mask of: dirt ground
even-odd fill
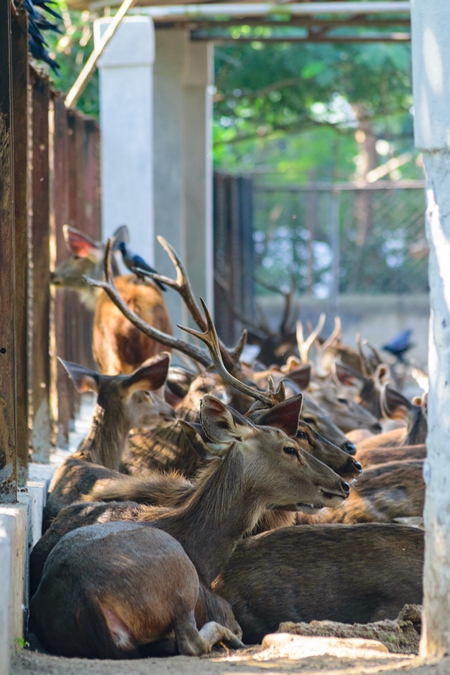
[[[10,675],[125,675],[173,675],[182,673],[188,675],[242,675],[246,673],[256,673],[268,675],[372,675],[379,672],[385,675],[450,675],[450,658],[437,662],[422,663],[418,657],[384,653],[374,656],[372,652],[366,653],[359,649],[357,657],[343,658],[328,656],[317,656],[298,659],[287,658],[273,649],[250,649],[198,658],[177,656],[172,658],[123,661],[69,659],[23,650],[13,662]]]

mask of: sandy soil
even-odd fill
[[[450,675],[450,659],[432,663],[422,663],[418,657],[392,654],[381,654],[376,657],[364,658],[364,653],[360,651],[356,658],[339,658],[328,656],[318,656],[299,659],[283,658],[273,650],[263,650],[256,648],[199,658],[189,657],[176,657],[160,659],[147,659],[132,661],[120,661],[69,659],[24,650],[14,661],[11,668],[11,675],[124,675],[173,675],[181,673],[188,675],[241,675],[245,673],[304,675],[372,675],[379,672],[385,675],[400,675],[404,673],[415,675]]]

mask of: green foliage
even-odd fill
[[[53,32],[45,31],[45,38],[48,43],[51,56],[56,59],[60,69],[60,76],[55,75],[50,71],[49,75],[53,82],[54,88],[64,94],[68,93],[93,48],[92,24],[93,18],[88,11],[80,12],[68,9],[65,0],[55,0],[57,6],[53,7],[63,16],[63,24],[59,27],[64,31],[64,35],[59,35]],[[76,106],[87,114],[99,117],[98,75],[96,71]]]

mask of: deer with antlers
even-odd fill
[[[104,658],[124,658],[137,655],[149,645],[164,640],[166,650],[170,632],[174,632],[173,649],[185,655],[199,655],[210,651],[212,644],[225,639],[235,646],[242,644],[236,638],[237,627],[234,618],[215,612],[216,603],[208,602],[210,584],[225,565],[242,534],[252,528],[266,507],[275,506],[316,510],[326,506],[338,506],[348,497],[349,486],[328,467],[303,451],[300,443],[279,429],[257,425],[208,394],[202,400],[201,422],[205,435],[213,441],[205,447],[214,458],[199,478],[195,492],[181,508],[162,512],[148,507],[146,517],[139,523],[107,522],[77,529],[61,539],[47,558],[40,584],[30,603],[30,626],[47,649],[62,655]],[[225,618],[228,625],[219,624]]]
[[[130,374],[146,360],[168,349],[159,342],[145,335],[127,320],[105,293],[100,293],[85,283],[84,277],[97,278],[101,277],[105,246],[77,230],[68,226],[64,226],[64,235],[71,257],[59,265],[51,275],[51,281],[55,286],[70,288],[79,292],[82,301],[89,307],[95,309],[92,342],[94,358],[102,374],[114,375],[121,373]],[[118,276],[118,267],[113,256],[111,264],[116,280],[116,287],[125,304],[129,307],[148,324],[165,333],[172,334],[172,326],[166,305],[160,289],[150,280],[143,283],[137,275]],[[115,246],[128,239],[127,226],[122,226],[115,231],[114,240]]]

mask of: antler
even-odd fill
[[[270,407],[280,402],[285,400],[285,394],[283,382],[281,383],[277,391],[263,392],[252,387],[239,380],[230,373],[226,368],[222,359],[221,351],[217,334],[215,327],[208,309],[204,300],[200,298],[207,325],[207,330],[203,333],[187,327],[180,326],[178,327],[204,342],[207,346],[212,360],[218,374],[229,384],[230,384],[242,393],[246,394],[255,399]],[[273,383],[269,383],[269,387],[273,387]]]
[[[306,340],[304,339],[302,322],[298,321],[296,327],[297,344],[301,360],[305,364],[309,362],[309,351],[312,345],[318,337],[324,326],[326,317],[325,313],[321,313],[315,329],[310,334]]]
[[[150,278],[174,289],[182,298],[190,314],[195,322],[202,331],[207,331],[207,323],[197,302],[187,273],[181,260],[174,249],[162,236],[157,236],[158,241],[165,250],[170,258],[176,270],[176,279],[172,279],[163,275],[146,271],[139,268],[135,268],[142,276]],[[229,370],[233,371],[240,370],[239,358],[246,343],[248,333],[244,330],[237,345],[234,350],[228,350],[224,344],[219,340],[220,349],[224,360]]]
[[[111,261],[112,239],[108,239],[105,251],[104,264],[104,273],[105,281],[101,280],[96,280],[85,277],[83,278],[89,285],[103,289],[112,301],[129,321],[150,338],[168,347],[172,348],[185,354],[196,361],[207,367],[211,365],[211,361],[206,350],[190,344],[178,339],[150,326],[137,315],[130,308],[124,301],[118,292],[113,279]]]

